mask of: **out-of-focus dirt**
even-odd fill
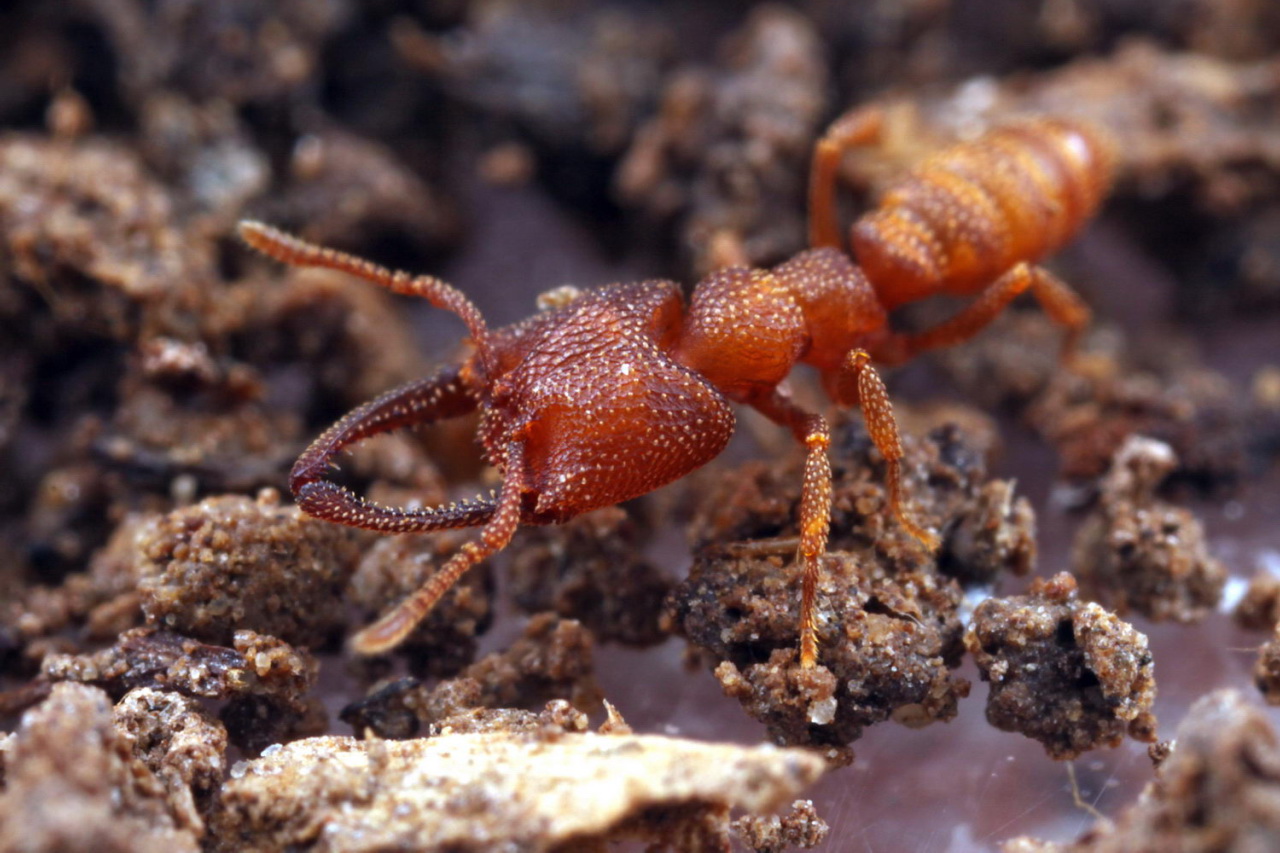
[[[1111,470],[1101,482],[1098,506],[1078,531],[1072,562],[1085,593],[1124,616],[1132,609],[1155,621],[1172,620],[1186,622],[1202,620],[1218,603],[1227,577],[1226,568],[1209,554],[1202,525],[1188,510],[1177,507],[1155,497],[1161,483],[1178,465],[1169,445],[1132,434],[1116,453]]]
[[[151,770],[134,756],[129,739],[114,727],[111,700],[101,690],[83,685],[65,684],[55,686],[48,700],[26,716],[5,750],[4,790],[0,793],[0,849],[21,850],[198,851],[197,833],[181,825],[169,808],[164,787]]]
[[[1197,700],[1178,729],[1172,754],[1162,763],[1140,799],[1112,821],[1102,822],[1072,844],[1044,844],[1017,838],[1002,847],[1008,853],[1031,853],[1037,851],[1108,851],[1183,849],[1267,850],[1280,830],[1280,813],[1275,804],[1280,779],[1280,750],[1274,725],[1236,691],[1215,691]]]

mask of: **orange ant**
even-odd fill
[[[1068,352],[1089,320],[1089,310],[1065,284],[1034,263],[1066,242],[1095,211],[1110,183],[1114,155],[1108,138],[1088,123],[1041,117],[1007,125],[929,156],[882,192],[877,208],[855,221],[850,238],[858,264],[843,250],[835,210],[836,173],[845,150],[877,140],[884,119],[876,109],[861,109],[837,119],[816,145],[810,185],[811,248],[768,270],[734,266],[719,269],[698,282],[687,306],[673,281],[648,280],[571,295],[520,323],[492,330],[467,296],[439,279],[396,272],[341,252],[312,245],[258,222],[242,222],[239,231],[249,245],[287,264],[339,270],[456,313],[468,327],[473,352],[460,364],[394,390],[353,410],[320,436],[296,461],[289,481],[299,507],[320,519],[394,534],[480,526],[479,538],[465,544],[415,592],[352,638],[359,654],[381,653],[399,644],[465,571],[505,547],[520,524],[552,524],[642,495],[705,465],[725,448],[736,425],[731,403],[747,404],[788,429],[807,448],[800,507],[801,663],[810,668],[817,660],[815,591],[829,530],[832,489],[827,421],[793,404],[783,383],[798,361],[815,366],[834,403],[860,407],[871,437],[885,460],[888,504],[901,525],[932,551],[939,540],[912,519],[902,493],[900,463],[903,453],[889,398],[872,362],[896,364],[930,349],[965,341],[986,325],[1018,294],[1030,288],[1053,320],[1066,327]],[[504,476],[498,496],[419,510],[379,506],[325,478],[333,459],[343,449],[378,433],[465,415],[478,409],[484,455]],[[891,331],[888,311],[936,293],[979,296],[951,320],[919,334]]]

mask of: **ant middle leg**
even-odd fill
[[[826,552],[829,535],[833,491],[831,467],[827,453],[830,443],[830,429],[822,416],[805,412],[776,391],[769,397],[752,402],[753,407],[778,424],[788,427],[807,448],[800,504],[800,537],[798,557],[802,566],[802,582],[800,616],[800,664],[807,669],[813,667],[817,660],[817,625],[816,594],[822,559]]]
[[[952,318],[923,332],[890,335],[874,347],[875,358],[880,363],[899,364],[927,351],[962,343],[972,338],[990,323],[1019,295],[1030,290],[1051,320],[1067,329],[1062,349],[1062,359],[1069,363],[1074,356],[1081,336],[1090,323],[1091,309],[1067,284],[1044,268],[1020,262],[980,293],[978,297]]]

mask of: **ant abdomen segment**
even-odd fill
[[[1059,119],[1031,119],[996,129],[983,136],[930,157],[882,192],[877,209],[858,220],[851,230],[852,249],[887,309],[939,292],[966,296],[989,284],[1020,262],[1034,263],[1062,246],[1094,213],[1110,183],[1114,157],[1111,141],[1091,125]]]

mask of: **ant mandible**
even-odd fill
[[[730,265],[700,280],[686,308],[677,284],[662,279],[615,285],[584,293],[511,326],[492,330],[469,298],[438,278],[396,272],[338,251],[310,244],[261,223],[242,221],[239,231],[249,245],[288,265],[337,269],[457,314],[467,326],[473,352],[460,364],[386,393],[350,412],[320,436],[295,462],[289,481],[299,507],[319,519],[390,533],[411,533],[480,526],[481,530],[417,590],[351,639],[357,653],[378,654],[398,645],[463,573],[506,546],[520,524],[552,524],[648,493],[697,469],[723,451],[736,425],[731,403],[748,405],[789,430],[807,449],[800,506],[801,664],[811,668],[817,661],[815,589],[828,537],[832,490],[827,421],[793,403],[782,383],[798,361],[815,367],[835,404],[860,407],[871,438],[885,460],[888,503],[900,525],[932,551],[939,540],[911,517],[901,485],[902,449],[889,398],[872,362],[895,364],[931,349],[965,341],[986,325],[1018,294],[1030,289],[1052,319],[1066,328],[1068,353],[1089,321],[1089,310],[1064,283],[1034,263],[1065,243],[1095,211],[1110,183],[1115,153],[1107,135],[1087,122],[1057,118],[1023,119],[925,158],[881,193],[877,207],[851,226],[852,259],[843,249],[835,208],[836,173],[845,150],[877,141],[884,122],[879,109],[854,110],[835,121],[816,144],[809,191],[811,248],[768,270]],[[479,409],[483,454],[504,476],[497,496],[419,510],[380,506],[325,478],[336,454],[378,433],[465,415]],[[938,293],[978,297],[949,321],[913,335],[890,330],[887,313],[900,305]]]

